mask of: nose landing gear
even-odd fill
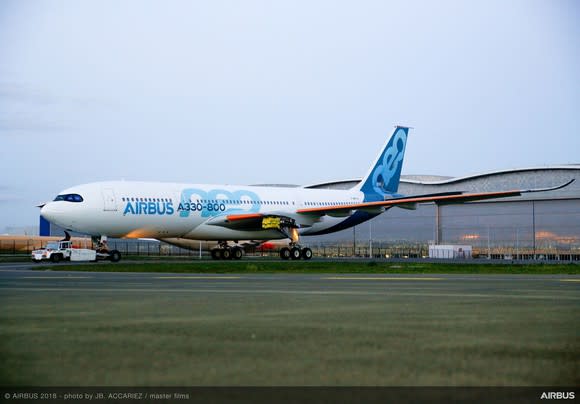
[[[122,259],[121,253],[117,250],[109,250],[107,242],[108,240],[107,236],[103,235],[99,238],[96,237],[92,239],[96,246],[96,253],[97,259],[105,260],[109,260],[112,262],[118,262]]]

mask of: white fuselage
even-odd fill
[[[289,217],[295,220],[301,235],[318,234],[332,231],[344,221],[349,219],[348,215],[338,217],[297,214],[297,210],[303,208],[359,203],[364,199],[363,193],[357,190],[332,190],[308,189],[299,187],[247,186],[114,181],[85,184],[64,190],[55,201],[49,202],[42,208],[41,213],[46,219],[66,229],[96,236],[139,238],[145,237],[156,238],[178,237],[205,240],[242,240],[252,239],[265,240],[287,238],[277,229],[260,229],[252,230],[229,228],[210,224],[219,217],[257,213]]]

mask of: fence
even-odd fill
[[[53,237],[49,239],[29,238],[16,237],[12,238],[9,236],[1,236],[0,243],[0,254],[7,254],[11,255],[20,254],[28,254],[32,251],[43,247],[50,241],[57,241],[63,238],[59,237]],[[73,238],[72,240],[74,248],[93,248],[93,244],[90,238]]]
[[[353,246],[353,243],[330,243],[309,245],[315,257],[328,258],[365,258],[386,259],[429,258],[428,244],[418,243],[398,243],[376,242],[371,246],[370,244]],[[580,247],[576,245],[570,245],[566,247],[545,245],[534,248],[528,247],[500,246],[496,245],[487,247],[473,246],[473,257],[483,259],[528,260],[550,260],[580,262]],[[116,249],[126,256],[157,257],[187,257],[196,258],[200,257],[200,249],[187,249],[152,240],[121,240],[111,239],[108,244],[110,249]],[[1,239],[0,244],[0,253],[5,255],[28,254],[35,249],[41,248],[47,242],[40,240]],[[246,256],[275,258],[279,256],[279,249],[263,250],[251,249],[246,251]],[[75,246],[82,248],[94,248],[90,239],[73,240]],[[209,251],[201,250],[201,258],[209,258]]]

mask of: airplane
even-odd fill
[[[290,245],[280,249],[280,257],[285,260],[312,259],[312,250],[299,244],[300,236],[313,236],[339,231],[367,221],[393,207],[415,210],[418,203],[449,204],[517,196],[525,193],[551,191],[568,186],[574,179],[562,185],[550,188],[475,193],[449,192],[419,195],[402,195],[397,192],[410,128],[396,125],[394,131],[361,181],[349,190],[313,189],[302,187],[257,186],[118,181],[98,182],[75,186],[60,192],[54,200],[41,206],[41,216],[65,229],[90,235],[100,239],[101,249],[106,248],[107,238],[154,238],[158,239],[177,238],[218,241],[218,247],[212,250],[212,259],[241,259],[244,251],[237,244],[239,240],[273,240],[290,238]],[[120,252],[114,250],[109,252],[111,261],[121,260]]]

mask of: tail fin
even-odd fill
[[[383,200],[386,195],[391,195],[397,193],[398,189],[409,127],[396,126],[393,134],[384,147],[371,168],[367,174],[359,184],[359,189],[365,194],[365,201],[378,200]]]

